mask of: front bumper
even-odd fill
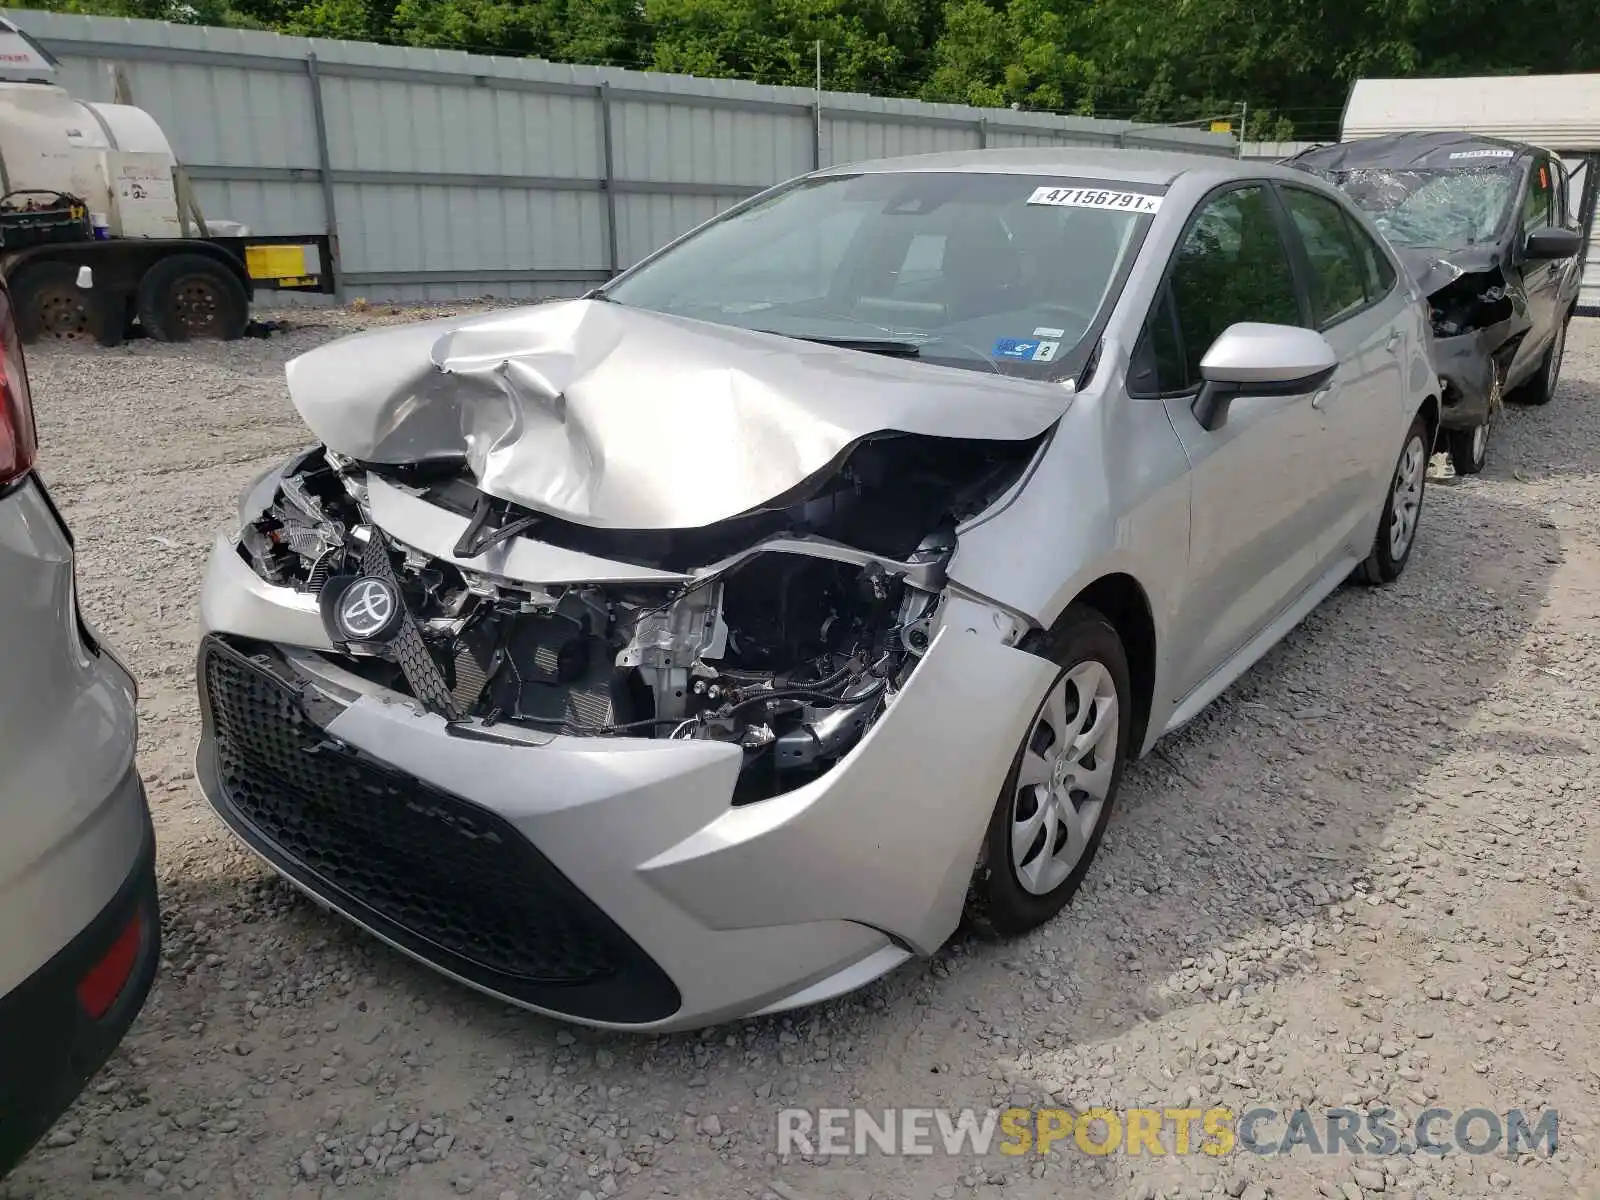
[[[1502,325],[1488,330],[1479,330],[1451,337],[1433,336],[1432,343],[1435,365],[1445,385],[1441,406],[1441,427],[1448,429],[1472,429],[1487,422],[1498,402],[1494,356],[1508,332]]]
[[[861,985],[916,953],[931,953],[954,931],[985,827],[1019,739],[1054,674],[1050,662],[1004,645],[981,613],[955,605],[904,690],[858,745],[825,776],[772,799],[734,807],[739,748],[716,742],[558,736],[444,720],[339,668],[337,660],[275,632],[305,629],[292,592],[263,585],[230,547],[221,546],[201,599],[206,632],[198,667],[204,723],[196,775],[221,817],[281,875],[389,943],[471,986],[528,1008],[587,1024],[634,1029],[686,1028],[820,1000]]]
[[[27,979],[0,998],[0,1176],[4,1175],[53,1124],[112,1054],[141,1009],[153,981],[159,960],[160,924],[154,868],[155,842],[139,778],[131,773],[122,787],[136,793],[143,816],[142,840],[133,866],[110,900],[87,927]],[[127,973],[110,1004],[97,1018],[85,1009],[80,987],[97,968],[114,972],[113,981]]]

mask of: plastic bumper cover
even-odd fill
[[[276,869],[318,899],[401,949],[468,984],[517,1004],[584,1023],[641,1029],[682,1028],[816,1000],[861,985],[913,953],[931,953],[954,931],[983,832],[1020,735],[1054,674],[1053,665],[950,617],[892,707],[832,772],[792,792],[741,807],[731,804],[741,751],[717,742],[552,736],[499,726],[452,725],[344,671],[331,658],[294,649],[207,638],[199,669],[205,725],[197,766],[202,788],[224,819]],[[331,788],[301,768],[314,754],[268,746],[249,751],[276,796],[269,806],[316,810],[311,834],[294,816],[266,815],[237,775],[241,751],[229,751],[219,699],[205,694],[212,656],[240,660],[225,641],[250,651],[278,677],[251,722],[308,723],[292,737],[325,742],[361,813],[327,812]],[[202,606],[210,630],[260,638],[274,627],[270,608],[208,595]],[[413,846],[427,842],[420,808],[444,840],[479,839],[453,860],[458,904],[442,902],[450,872],[430,875]],[[545,948],[506,944],[502,933],[528,923],[514,913],[559,910],[554,923],[574,942],[545,963]],[[408,873],[429,912],[410,910],[394,877]],[[247,629],[217,629],[229,613],[248,615]],[[472,929],[493,931],[498,948],[471,941]],[[282,624],[299,630],[303,618],[291,608]],[[229,585],[214,567],[207,589]],[[608,990],[603,979],[632,981]]]

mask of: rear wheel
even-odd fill
[[[242,337],[249,320],[249,296],[236,275],[218,261],[196,254],[180,254],[159,260],[147,270],[138,287],[137,307],[140,324],[148,335],[160,341],[181,342],[204,338],[231,340]]]
[[[77,286],[77,267],[64,262],[37,262],[20,268],[9,280],[21,339],[28,344],[42,341],[83,341],[93,338],[93,325],[87,294]]]
[[[1405,436],[1371,552],[1356,572],[1358,579],[1371,584],[1384,584],[1394,581],[1404,569],[1413,547],[1423,504],[1429,455],[1429,429],[1423,416],[1418,414]]]
[[[1547,404],[1554,397],[1563,361],[1567,329],[1572,316],[1569,310],[1558,325],[1538,373],[1517,391],[1515,398],[1522,403],[1538,406]]]
[[[1102,840],[1120,782],[1131,727],[1132,695],[1125,651],[1114,627],[1097,610],[1074,604],[1052,633],[1047,651],[1061,669],[1028,728],[993,812],[969,892],[966,915],[970,924],[986,932],[1013,936],[1038,926],[1059,912],[1079,887]]]

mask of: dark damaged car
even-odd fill
[[[1317,147],[1287,160],[1286,164],[1321,176],[1337,185],[1370,216],[1412,274],[1429,301],[1436,362],[1444,383],[1442,436],[1458,474],[1475,474],[1485,466],[1490,431],[1503,399],[1545,404],[1555,392],[1568,324],[1578,297],[1583,243],[1577,215],[1569,205],[1566,168],[1554,154],[1527,144],[1455,133],[1407,133]]]

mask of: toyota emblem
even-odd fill
[[[401,602],[397,589],[386,580],[368,576],[356,580],[345,589],[337,603],[336,622],[340,632],[350,641],[364,642],[383,638],[398,625],[397,617],[401,614]]]

